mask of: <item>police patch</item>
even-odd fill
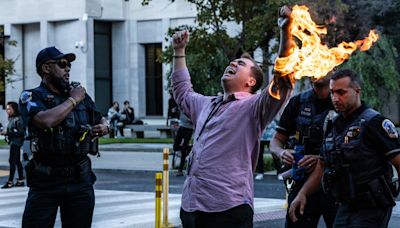
[[[390,138],[398,138],[398,134],[397,130],[395,126],[389,119],[385,119],[382,123],[382,126],[383,128],[387,133]]]
[[[32,92],[28,91],[24,91],[21,93],[20,100],[22,104],[24,104],[31,100],[32,98]]]

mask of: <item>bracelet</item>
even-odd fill
[[[68,99],[72,104],[74,108],[77,104],[76,100],[74,98],[70,97],[68,97]]]
[[[186,56],[184,55],[174,55],[171,57],[178,58],[184,58]]]

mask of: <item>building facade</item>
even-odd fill
[[[124,100],[128,100],[135,109],[135,114],[148,120],[166,118],[169,94],[167,88],[167,73],[170,66],[157,62],[157,58],[165,47],[169,45],[169,40],[165,39],[169,27],[174,27],[181,24],[193,24],[195,19],[196,11],[195,7],[184,0],[152,0],[148,6],[141,6],[141,0],[1,0],[0,4],[0,25],[4,26],[4,38],[17,41],[17,46],[4,45],[4,57],[14,59],[16,74],[9,76],[12,84],[6,84],[4,93],[5,97],[4,102],[18,99],[22,90],[34,88],[39,85],[40,79],[36,72],[35,65],[35,59],[38,52],[48,46],[55,46],[65,53],[73,52],[77,56],[70,73],[70,80],[79,82],[86,88],[89,95],[94,98],[99,108],[105,115],[113,100],[118,101],[121,106]]]
[[[48,46],[55,46],[65,53],[72,52],[78,57],[72,65],[70,80],[80,82],[87,90],[88,94],[95,100],[99,108],[105,115],[113,100],[118,101],[122,107],[123,100],[128,100],[135,109],[136,116],[143,118],[149,123],[153,121],[163,120],[167,115],[169,93],[167,87],[167,74],[171,66],[156,61],[163,49],[168,46],[170,41],[165,39],[168,28],[186,24],[191,25],[195,24],[196,8],[185,0],[152,0],[148,6],[142,6],[141,0],[0,0],[0,26],[3,26],[5,40],[16,40],[18,45],[14,46],[0,44],[0,51],[6,58],[15,60],[15,74],[8,77],[12,82],[0,87],[6,89],[0,92],[0,107],[4,107],[6,101],[17,101],[22,90],[34,88],[39,85],[40,79],[36,72],[35,65],[35,59],[38,52]],[[383,113],[395,122],[400,122],[399,105],[395,99],[391,99],[390,104],[385,106]],[[227,23],[228,33],[234,35],[237,31],[237,24]],[[0,109],[0,123],[7,123],[5,112]],[[254,57],[262,58],[260,53],[255,52]],[[0,84],[4,83],[4,78],[0,78]]]

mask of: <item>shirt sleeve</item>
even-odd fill
[[[184,68],[173,72],[171,79],[172,79],[173,92],[173,96],[180,109],[192,120],[193,124],[196,124],[199,116],[202,110],[205,105],[210,104],[212,97],[202,95],[194,92],[193,87],[189,73],[188,69]]]
[[[38,94],[34,91],[23,91],[21,94],[19,101],[19,107],[21,115],[23,121],[26,125],[30,125],[32,119],[38,112],[46,110],[46,106],[43,103],[41,99],[39,94]]]
[[[394,124],[388,119],[380,115],[375,117],[370,120],[366,127],[366,141],[368,142],[378,150],[376,151],[381,151],[384,155],[390,158],[400,153],[400,144],[397,130]]]
[[[292,92],[292,88],[287,86],[283,86],[287,79],[283,77],[278,77],[276,83],[273,79],[261,92],[255,96],[256,98],[254,104],[252,108],[254,117],[258,120],[257,125],[260,126],[260,131],[264,130],[265,128],[273,119],[276,116],[283,106],[286,103]],[[274,91],[279,87],[277,83],[281,83],[278,93],[279,98],[274,96],[269,93],[269,90]]]
[[[295,120],[298,114],[298,110],[300,105],[300,96],[298,95],[291,98],[285,108],[282,114],[279,122],[276,128],[276,131],[288,137],[294,134],[296,129],[296,124]]]

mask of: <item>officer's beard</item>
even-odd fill
[[[53,75],[54,76],[50,77],[50,83],[61,93],[67,93],[69,89],[69,83],[64,80],[63,78],[57,77]]]

